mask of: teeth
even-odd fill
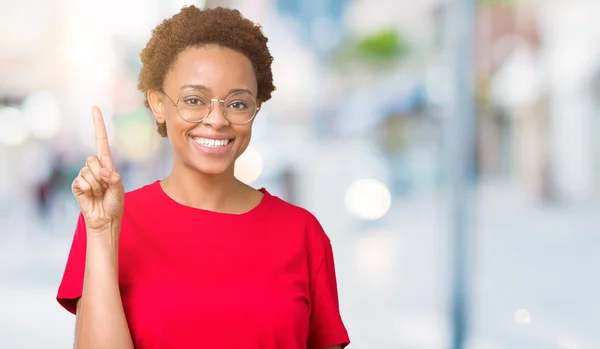
[[[218,140],[203,138],[196,137],[194,138],[193,138],[195,142],[203,146],[216,148],[217,147],[221,147],[226,145],[229,143],[229,139],[222,140]]]

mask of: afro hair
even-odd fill
[[[238,10],[219,7],[212,9],[200,9],[194,6],[185,6],[181,11],[170,18],[166,19],[153,30],[151,37],[140,55],[142,65],[138,80],[138,88],[146,96],[145,102],[146,107],[150,107],[147,98],[147,92],[151,90],[161,90],[166,76],[180,53],[190,47],[200,47],[211,45],[227,48],[240,52],[251,61],[256,75],[258,86],[257,99],[261,102],[267,102],[275,89],[271,68],[273,59],[267,46],[268,39],[264,35],[260,26],[245,18]],[[158,132],[163,138],[167,135],[165,123],[157,123]]]

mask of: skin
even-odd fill
[[[165,192],[179,202],[192,207],[220,212],[235,213],[243,213],[256,206],[262,198],[262,193],[237,180],[234,176],[234,162],[247,148],[251,138],[253,122],[242,125],[230,124],[223,115],[220,105],[215,104],[209,116],[199,124],[189,123],[181,118],[172,102],[160,91],[150,91],[147,96],[157,122],[166,123],[168,136],[174,155],[174,163],[171,173],[162,183]],[[207,88],[206,93],[213,98],[225,99],[232,89],[246,89],[256,96],[258,87],[252,64],[244,55],[234,50],[212,46],[201,48],[190,48],[182,52],[170,73],[166,77],[163,90],[175,103],[181,91],[190,91],[181,87],[188,85],[201,85]],[[230,149],[227,153],[218,156],[204,154],[198,150],[191,137],[192,134],[223,136],[234,139]]]
[[[109,348],[132,349],[133,345],[122,304],[118,282],[118,245],[121,221],[123,213],[124,189],[119,175],[114,168],[103,118],[99,108],[93,108],[93,112],[97,154],[89,156],[72,184],[72,190],[85,220],[87,237],[85,270],[82,296],[77,303],[77,311],[75,341],[75,347],[88,349]]]
[[[77,304],[75,347],[89,349],[113,348],[128,349],[134,348],[122,305],[118,282],[118,245],[121,222],[123,217],[124,191],[120,176],[114,167],[103,118],[99,108],[93,107],[93,113],[97,155],[90,155],[72,185],[72,190],[86,222],[87,234],[86,260],[83,293]],[[196,124],[187,122],[180,118],[174,105],[161,91],[148,91],[148,98],[153,113],[157,121],[166,124],[173,155],[173,166],[171,172],[161,183],[164,191],[175,200],[187,206],[213,211],[239,214],[249,211],[259,203],[263,194],[234,178],[234,161],[246,150],[251,138],[252,122],[244,125],[232,125],[224,117],[220,107],[214,108],[206,119]],[[247,89],[256,97],[257,83],[251,62],[243,55],[233,50],[212,46],[200,48],[190,48],[181,53],[165,80],[163,90],[175,101],[183,85],[204,85],[212,98],[226,99],[231,89]],[[194,143],[191,136],[198,135],[226,136],[234,140],[227,152],[218,155],[202,153]],[[341,349],[339,345],[325,349]]]

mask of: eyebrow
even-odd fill
[[[203,85],[197,84],[184,84],[180,89],[180,90],[189,89],[201,90],[202,91],[211,92],[211,89]],[[243,88],[233,88],[228,91],[229,95],[233,93],[240,92],[246,92],[252,95],[252,93],[249,89]]]

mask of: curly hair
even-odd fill
[[[144,104],[150,108],[147,96],[148,90],[161,90],[167,74],[180,53],[190,47],[201,47],[209,45],[214,45],[235,50],[243,54],[251,61],[256,75],[258,86],[258,93],[257,97],[260,102],[267,102],[275,88],[271,68],[273,59],[267,46],[268,39],[264,36],[261,26],[243,17],[241,13],[237,10],[220,7],[202,10],[192,5],[183,7],[181,11],[170,18],[166,19],[153,30],[150,40],[140,54],[142,65],[138,80],[138,89],[145,94]],[[167,137],[166,124],[157,122],[158,133],[163,137]]]

